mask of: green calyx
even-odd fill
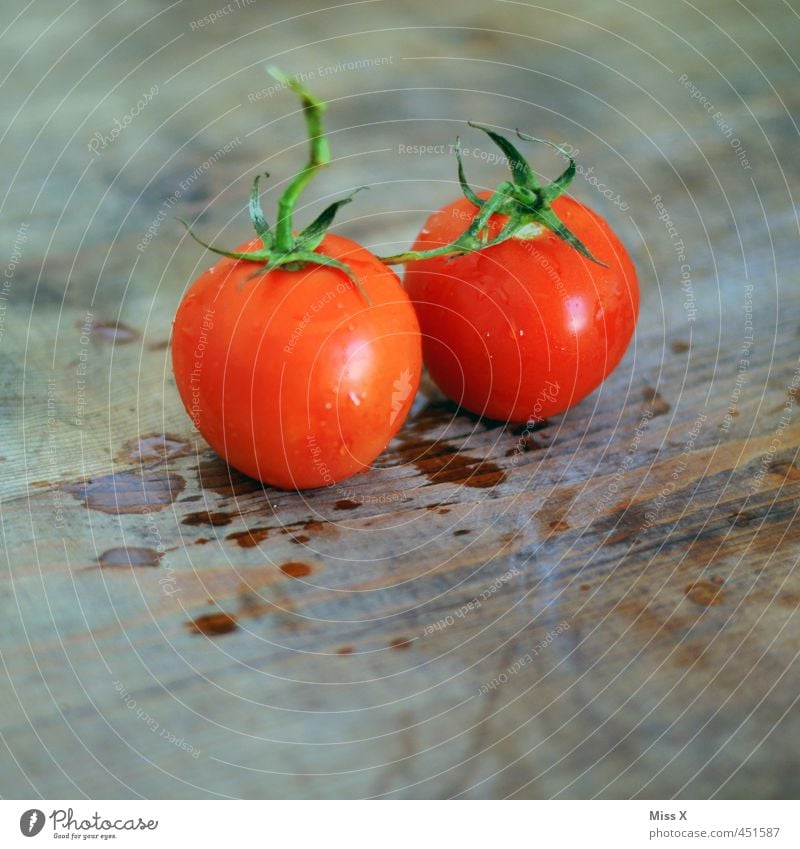
[[[260,203],[259,186],[262,174],[255,176],[250,193],[249,211],[251,223],[262,245],[261,249],[246,252],[228,251],[208,244],[197,237],[184,219],[179,219],[193,239],[212,252],[229,258],[257,263],[262,266],[252,276],[259,276],[281,267],[291,270],[300,270],[307,264],[336,268],[347,276],[357,287],[369,304],[369,299],[354,271],[344,263],[316,251],[340,208],[350,202],[359,189],[348,196],[331,204],[312,222],[298,233],[294,234],[292,220],[294,207],[301,193],[318,171],[329,163],[331,158],[330,149],[324,133],[323,116],[327,104],[314,96],[297,80],[286,76],[276,68],[270,67],[268,71],[274,78],[289,88],[300,97],[306,122],[310,145],[309,161],[295,176],[284,191],[278,202],[278,217],[276,226],[272,228],[267,222]]]
[[[388,265],[400,264],[437,257],[456,256],[478,251],[515,238],[521,240],[531,238],[543,228],[550,230],[591,261],[604,266],[556,215],[550,204],[570,185],[576,173],[575,160],[557,144],[516,131],[521,140],[543,142],[556,150],[570,162],[561,175],[547,185],[541,185],[527,161],[511,142],[487,126],[469,122],[469,126],[483,131],[501,150],[509,164],[512,179],[501,182],[487,199],[482,198],[467,184],[459,139],[455,147],[459,182],[464,195],[478,210],[469,226],[450,244],[424,251],[414,251],[378,258]],[[250,193],[249,215],[262,248],[251,251],[228,251],[206,243],[195,235],[187,222],[179,218],[193,239],[207,249],[222,256],[253,263],[259,266],[251,276],[258,277],[278,268],[296,271],[310,264],[338,269],[352,281],[368,304],[370,300],[355,272],[346,263],[316,251],[340,208],[351,201],[358,190],[331,204],[313,221],[298,233],[294,233],[292,219],[295,205],[302,192],[317,172],[330,162],[331,156],[322,121],[326,106],[297,80],[287,76],[271,66],[267,72],[300,97],[309,137],[310,155],[307,164],[297,173],[279,198],[277,223],[273,229],[267,222],[260,203],[259,186],[262,174],[255,176]],[[488,225],[493,215],[503,215],[507,220],[497,235],[491,237]]]
[[[541,142],[555,149],[569,161],[568,166],[561,175],[547,185],[541,185],[527,161],[511,142],[487,126],[469,122],[470,126],[485,132],[500,149],[508,161],[511,178],[499,184],[488,199],[481,199],[466,181],[459,138],[455,148],[458,166],[458,178],[463,194],[479,211],[467,229],[451,244],[425,251],[413,251],[380,258],[386,265],[401,264],[430,258],[462,255],[499,244],[512,238],[526,239],[526,229],[543,227],[550,230],[591,261],[604,266],[566,226],[551,208],[551,204],[570,184],[576,173],[576,163],[568,153],[554,143],[525,134],[517,130],[517,135],[521,140]],[[490,238],[487,225],[494,214],[508,217],[506,222],[496,237]]]

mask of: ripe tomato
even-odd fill
[[[296,271],[283,266],[264,273],[263,264],[225,257],[195,281],[179,305],[173,328],[173,369],[182,401],[201,434],[232,466],[277,488],[300,489],[329,486],[368,467],[403,424],[417,389],[421,370],[420,334],[414,310],[396,275],[367,250],[344,238],[327,233],[317,252],[348,264],[370,302],[339,269],[309,264]],[[261,240],[255,239],[237,249],[246,254],[262,249]]]
[[[448,397],[475,414],[515,422],[537,421],[568,409],[596,388],[619,363],[633,335],[638,311],[639,296],[636,272],[627,252],[604,219],[574,199],[562,195],[553,200],[552,211],[607,268],[591,261],[551,230],[532,223],[516,236],[477,252],[448,258],[434,257],[408,263],[403,283],[414,304],[423,336],[424,361],[436,383]],[[427,250],[453,243],[475,216],[477,208],[464,197],[430,215],[412,250]],[[489,220],[489,236],[494,239],[508,219],[496,214]]]

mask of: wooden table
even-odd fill
[[[800,792],[798,655],[799,341],[798,222],[792,191],[798,184],[798,12],[791,4],[615,2],[354,2],[322,12],[309,3],[127,4],[107,10],[16,1],[3,40],[4,151],[2,321],[2,584],[2,794],[7,797],[796,797]],[[193,432],[170,377],[169,323],[186,284],[210,261],[170,216],[187,215],[206,237],[231,245],[248,233],[244,198],[256,171],[273,172],[265,207],[304,157],[303,127],[292,96],[268,89],[267,60],[299,74],[328,101],[335,163],[307,195],[304,217],[355,185],[371,185],[343,214],[339,231],[383,252],[407,246],[427,212],[457,194],[451,153],[412,156],[406,146],[451,143],[458,132],[473,146],[467,165],[476,185],[494,185],[503,175],[468,118],[573,144],[583,165],[573,193],[610,219],[638,263],[643,300],[635,344],[603,388],[519,445],[516,429],[460,413],[426,384],[405,429],[370,471],[332,489],[299,494],[268,490],[230,471]],[[545,149],[530,151],[547,175],[561,163]]]

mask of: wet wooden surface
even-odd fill
[[[125,4],[103,18],[78,5],[51,27],[52,10],[36,2],[3,35],[4,157],[1,414],[3,579],[0,790],[5,797],[451,797],[797,797],[798,709],[798,411],[800,299],[796,208],[798,72],[789,56],[800,26],[791,4],[750,4],[558,3],[558,11],[516,3],[358,3],[327,10],[258,1],[200,25],[216,4]],[[460,131],[479,151],[467,159],[475,183],[490,185],[502,176],[463,121],[472,118],[572,143],[585,170],[573,191],[611,220],[638,263],[643,299],[638,334],[622,365],[601,390],[522,441],[516,429],[461,414],[426,383],[405,429],[369,472],[329,490],[298,494],[267,490],[229,470],[192,432],[169,373],[169,322],[185,286],[209,260],[169,216],[197,217],[204,235],[233,244],[248,232],[243,200],[256,171],[275,173],[266,205],[303,155],[301,123],[289,95],[268,90],[267,59],[301,74],[327,99],[336,163],[308,195],[309,217],[331,195],[368,183],[344,216],[339,230],[383,252],[407,246],[424,215],[456,193],[451,155],[410,156],[404,146],[450,143]],[[540,151],[534,157],[544,171],[559,164]]]

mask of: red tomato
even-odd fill
[[[475,253],[449,258],[433,258],[409,263],[403,281],[417,312],[423,337],[424,361],[436,383],[448,397],[477,415],[514,422],[535,421],[562,412],[594,390],[619,363],[633,335],[638,312],[639,294],[635,269],[624,247],[603,218],[578,202],[562,194],[551,206],[561,220],[607,268],[592,262],[548,229],[533,225],[536,234],[529,238],[514,238]],[[453,242],[475,217],[476,207],[463,197],[429,216],[412,250],[426,250]],[[495,237],[507,218],[496,214],[490,221],[490,236]]]
[[[182,401],[199,431],[212,447],[234,467],[273,486],[291,490],[329,486],[368,467],[403,424],[418,386],[421,368],[420,332],[413,308],[396,275],[368,251],[349,240],[328,233],[317,251],[348,264],[372,302],[370,306],[351,280],[339,270],[310,264],[297,271],[282,267],[251,279],[263,267],[253,262],[224,258],[195,281],[177,310],[173,332],[173,368]],[[261,242],[256,239],[238,248],[240,252],[260,250]]]

